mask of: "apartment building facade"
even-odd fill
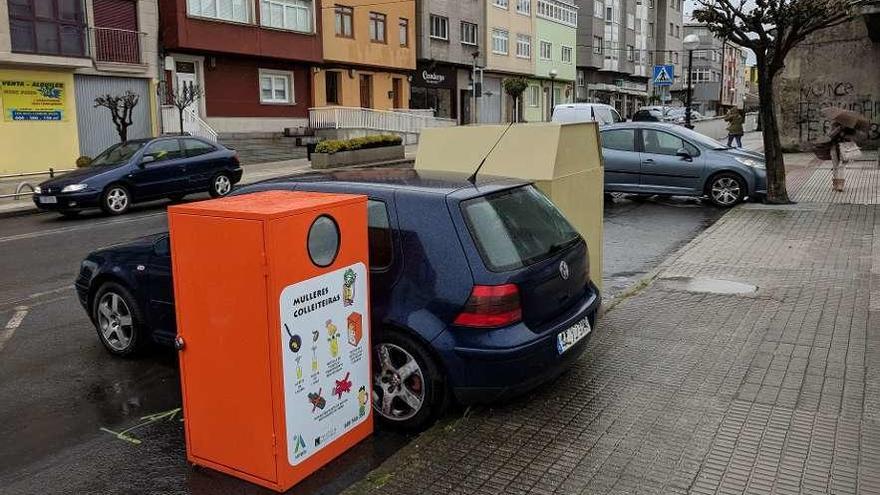
[[[716,37],[702,24],[686,24],[685,29],[686,35],[694,34],[699,37],[700,43],[693,53],[693,65],[691,72],[693,79],[692,108],[706,116],[722,115],[731,107],[743,108],[745,89],[744,75],[745,53],[739,46]],[[684,73],[683,85],[687,87],[687,73]],[[687,64],[683,70],[687,71]]]
[[[485,9],[486,27],[484,36],[486,49],[486,60],[481,79],[482,94],[477,100],[478,123],[496,123],[514,120],[514,102],[505,92],[503,86],[504,79],[510,77],[531,77],[535,72],[535,61],[533,55],[535,49],[534,22],[533,13],[536,1],[532,0],[486,0]]]
[[[526,122],[550,121],[554,105],[572,102],[574,98],[574,85],[576,77],[576,53],[578,14],[578,7],[567,0],[535,0],[534,25],[534,45],[531,55],[535,62],[534,78],[529,80],[529,84],[522,100],[522,107],[520,114]]]
[[[422,0],[416,3],[417,66],[412,81],[410,105],[415,109],[431,109],[437,117],[454,119],[463,124],[471,122],[472,92],[472,77],[475,67],[484,67],[486,58],[485,19],[485,0]]]
[[[280,132],[283,128],[308,125],[308,110],[314,102],[312,72],[321,66],[322,52],[320,2],[315,0],[159,0],[159,8],[162,19],[161,31],[164,48],[164,88],[180,91],[184,86],[197,86],[205,92],[192,109],[197,118],[218,133]],[[188,133],[199,130],[184,128]]]
[[[576,97],[577,101],[606,103],[614,106],[621,115],[630,116],[641,106],[646,103],[649,95],[648,80],[651,72],[653,40],[652,35],[655,31],[655,5],[653,0],[576,0],[579,10],[577,38],[577,50]]]
[[[683,105],[685,100],[684,90],[686,86],[684,84],[687,59],[687,55],[683,50],[682,43],[684,36],[683,6],[684,0],[647,0],[653,7],[654,12],[653,53],[653,64],[670,64],[674,66],[674,80],[672,86],[664,93],[655,87],[651,86],[653,100],[662,102],[664,97],[669,98],[666,103]]]
[[[314,106],[319,107],[335,105],[386,110],[409,108],[411,75],[416,66],[415,1],[377,2],[373,0],[345,0],[322,9],[323,25],[323,66],[313,71],[314,90]]]
[[[131,91],[139,96],[139,102],[133,112],[129,138],[150,136],[157,133],[156,88],[158,69],[158,8],[155,0],[95,0],[75,1],[53,0],[7,0],[0,3],[0,105],[4,109],[0,121],[0,146],[4,151],[0,161],[0,174],[72,168],[79,155],[93,156],[120,140],[107,110],[93,105],[97,96],[107,94],[115,95]]]

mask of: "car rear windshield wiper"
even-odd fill
[[[574,237],[570,239],[559,243],[552,244],[548,250],[547,254],[551,255],[563,250],[577,242],[578,237]]]

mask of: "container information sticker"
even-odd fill
[[[370,412],[369,323],[367,319],[367,271],[362,262],[285,287],[280,296],[280,310],[283,376],[288,454],[289,464],[296,466],[366,419]]]

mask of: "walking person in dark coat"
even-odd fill
[[[744,119],[742,112],[737,107],[732,107],[725,116],[724,119],[728,124],[727,128],[728,132],[728,137],[727,146],[731,148],[735,138],[737,145],[738,148],[742,148],[742,137],[744,133],[743,125]]]

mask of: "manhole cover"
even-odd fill
[[[670,289],[692,292],[723,294],[745,294],[757,292],[758,287],[754,285],[738,282],[720,279],[696,277],[669,277],[660,280],[661,285]]]

